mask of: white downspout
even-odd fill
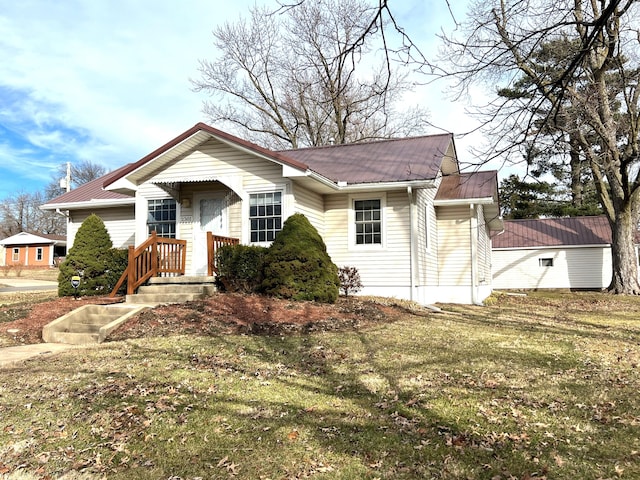
[[[409,226],[410,234],[409,238],[410,246],[409,256],[410,276],[410,301],[414,301],[415,280],[414,277],[414,260],[415,256],[414,233],[414,221],[413,194],[411,186],[407,186],[407,191],[409,202]]]
[[[470,234],[471,278],[471,300],[472,304],[479,305],[477,291],[477,267],[476,269],[477,261],[477,252],[478,248],[477,243],[477,220],[475,210],[475,204],[471,203],[470,206]]]

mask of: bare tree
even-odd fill
[[[70,164],[70,190],[100,177],[107,173],[106,169],[101,165],[96,164],[87,160]],[[65,179],[67,172],[67,164],[61,164],[57,168],[51,181],[47,186],[45,190],[45,196],[47,201],[58,196],[65,192],[65,187],[61,186],[60,179]]]
[[[192,80],[195,90],[209,92],[215,99],[205,103],[204,110],[212,122],[230,124],[251,140],[275,148],[292,148],[337,143],[347,143],[423,132],[428,124],[426,111],[419,107],[398,111],[399,99],[412,88],[404,76],[395,72],[367,46],[380,38],[371,31],[367,34],[372,8],[360,0],[320,0],[316,2],[304,2],[277,14],[264,8],[252,8],[250,19],[226,24],[213,30],[214,44],[222,56],[214,60],[200,60],[200,80]]]
[[[640,6],[635,0],[576,0],[572,2],[555,2],[551,0],[516,0],[488,1],[476,2],[469,14],[464,39],[446,38],[448,52],[454,63],[450,73],[460,80],[460,92],[479,81],[510,86],[519,80],[526,93],[515,98],[502,97],[478,110],[491,128],[491,154],[516,161],[525,157],[532,144],[539,150],[545,147],[549,132],[557,132],[553,142],[572,142],[571,149],[584,157],[597,188],[600,202],[611,226],[613,275],[609,290],[616,293],[640,294],[637,263],[633,240],[640,208],[639,105],[640,60],[637,54],[640,36],[636,15]],[[541,47],[563,39],[565,47],[572,45],[563,68],[538,69],[537,54]]]
[[[63,235],[66,233],[66,221],[64,217],[54,212],[42,210],[38,207],[46,202],[45,198],[40,192],[32,193],[20,192],[5,198],[0,205],[0,237],[5,238],[23,232],[28,232]]]

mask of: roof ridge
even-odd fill
[[[276,150],[276,152],[281,153],[293,152],[307,150],[313,150],[328,149],[344,147],[351,147],[369,145],[388,142],[405,141],[415,140],[443,136],[453,136],[453,133],[441,133],[439,134],[428,134],[411,137],[398,137],[383,139],[372,140],[368,141],[347,143],[324,145],[304,147],[290,149]]]
[[[508,219],[504,219],[505,222],[523,222],[530,221],[528,222],[534,221],[539,222],[543,221],[558,220],[585,219],[583,218],[607,218],[603,213],[599,215],[583,215],[571,216],[559,217],[537,218],[530,218]]]

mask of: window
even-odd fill
[[[539,266],[542,267],[553,267],[553,258],[539,258]]]
[[[42,261],[43,259],[43,249],[42,247],[38,247],[36,250],[36,261]]]
[[[173,199],[162,199],[160,200],[149,200],[148,205],[148,218],[147,222],[149,235],[154,231],[156,231],[159,237],[171,238],[176,238],[176,201]]]
[[[250,220],[250,236],[251,242],[270,242],[274,240],[276,235],[282,228],[282,192],[270,192],[268,193],[259,193],[250,195],[250,210],[249,214]]]
[[[361,245],[382,244],[382,224],[381,217],[382,211],[380,198],[373,200],[354,200],[355,226],[355,237],[357,245]]]
[[[18,248],[13,248],[12,262],[13,261],[14,263],[20,261],[20,249]]]

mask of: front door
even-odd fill
[[[223,194],[201,194],[194,196],[194,232],[192,262],[192,270],[194,275],[206,275],[208,270],[207,265],[208,260],[207,255],[207,232],[212,232],[213,234],[227,236],[227,224],[225,202]]]

